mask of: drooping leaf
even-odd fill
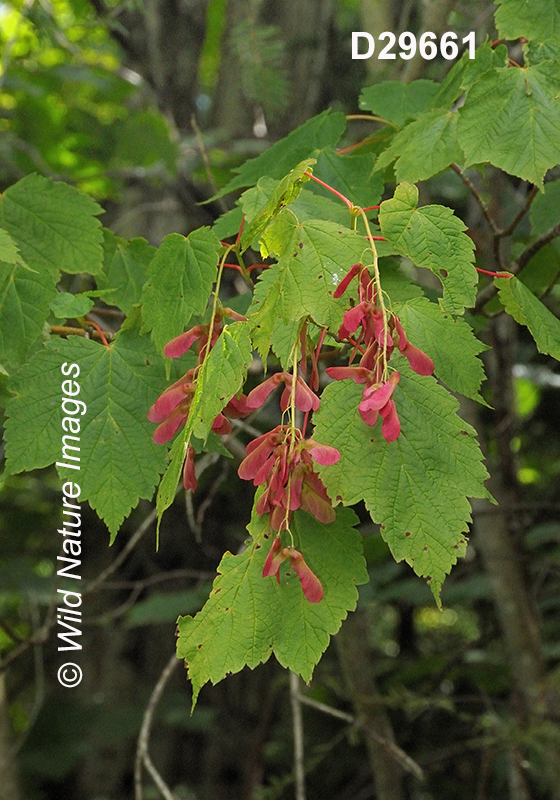
[[[183,332],[193,315],[204,313],[212,285],[217,275],[219,240],[209,228],[204,227],[194,231],[186,238],[179,234],[170,234],[166,236],[150,263],[149,278],[142,295],[142,313],[146,329],[151,330],[153,339],[158,350],[162,351],[166,343]]]
[[[464,308],[474,306],[478,278],[474,267],[473,242],[464,232],[467,226],[449,209],[438,204],[417,208],[418,192],[416,187],[407,183],[397,186],[394,197],[382,203],[379,215],[379,220],[382,232],[399,253],[408,257],[419,267],[430,269],[439,279],[443,286],[442,306],[445,311],[455,314],[461,314]]]
[[[560,91],[560,75],[556,62],[544,61],[530,67],[494,69],[483,74],[472,86],[459,113],[458,136],[466,158],[465,167],[475,163],[488,162],[511,174],[532,182],[542,188],[544,173],[560,161],[560,140],[557,133],[560,128],[560,106],[557,99]]]
[[[274,577],[262,577],[263,566],[272,541],[269,537],[268,515],[261,517],[255,514],[248,528],[252,538],[245,551],[235,556],[228,552],[222,558],[210,597],[201,611],[193,618],[187,616],[179,618],[178,657],[186,659],[190,679],[193,685],[193,705],[202,686],[209,681],[215,684],[228,674],[238,672],[245,666],[253,668],[274,654],[282,666],[297,673],[306,681],[310,680],[315,666],[348,612],[354,610],[358,596],[356,586],[366,582],[368,578],[362,551],[361,537],[354,527],[358,520],[355,514],[347,509],[338,509],[336,521],[324,525],[305,512],[294,512],[292,530],[297,548],[322,583],[324,594],[320,603],[309,603],[304,597],[300,583],[293,570],[281,569],[280,585]]]
[[[92,308],[94,304],[92,300],[85,294],[79,294],[75,295],[68,292],[58,292],[55,296],[50,305],[51,310],[58,319],[70,319],[80,317],[88,313]]]
[[[159,537],[159,527],[163,513],[169,508],[175,497],[179,480],[187,451],[187,444],[185,441],[184,432],[181,432],[175,439],[168,453],[168,462],[164,473],[158,488],[156,506],[158,514],[157,533]]]
[[[0,362],[9,373],[18,368],[25,360],[31,348],[41,335],[51,301],[57,294],[55,276],[46,270],[36,271],[28,269],[23,265],[18,263],[9,264],[0,261],[0,313],[1,317],[0,334]]]
[[[473,399],[481,400],[479,393],[484,376],[483,365],[477,355],[488,348],[475,337],[471,328],[462,318],[455,319],[444,312],[437,304],[430,302],[424,297],[419,297],[402,304],[398,303],[392,306],[400,319],[409,340],[428,355],[434,362],[436,376],[440,379],[452,390]]]
[[[239,173],[215,196],[218,198],[237,189],[254,185],[264,175],[280,180],[293,168],[306,158],[315,157],[318,152],[327,147],[333,147],[341,137],[346,123],[344,113],[327,110],[309,120],[255,158],[249,159],[240,167],[235,170]]]
[[[176,438],[169,452],[169,462],[159,487],[157,496],[158,524],[164,511],[170,506],[174,498],[185,457],[187,444],[193,435],[205,443],[215,418],[230,400],[242,388],[251,359],[251,344],[249,336],[249,322],[237,322],[225,327],[205,361],[198,375],[196,389],[186,424]]]
[[[498,8],[495,13],[495,22],[501,38],[513,40],[523,37],[527,39],[541,41],[560,39],[560,0],[533,0],[529,3],[525,0],[498,0]]]
[[[345,307],[344,300],[333,298],[334,289],[352,265],[360,260],[367,249],[365,241],[357,232],[331,222],[308,220],[300,223],[291,211],[286,209],[264,234],[263,243],[266,253],[273,252],[279,256],[279,261],[260,276],[249,312],[253,329],[253,341],[261,356],[266,359],[274,326],[278,317],[288,322],[310,316],[316,324],[337,330],[341,323]]]
[[[240,243],[242,251],[247,249],[254,241],[258,240],[265,229],[280,212],[285,207],[291,204],[298,196],[304,183],[310,179],[304,174],[315,164],[315,159],[306,159],[296,166],[272,188],[269,195],[261,206],[249,215],[248,209],[244,208],[247,217],[246,224],[241,237]],[[253,195],[258,197],[258,192]]]
[[[225,327],[204,363],[197,380],[197,384],[186,428],[185,438],[188,438],[191,432],[200,439],[205,441],[215,418],[235,394],[242,388],[251,359],[250,326],[248,322],[235,322]]]
[[[101,224],[96,216],[103,211],[94,200],[68,184],[57,182],[36,174],[27,176],[8,188],[0,198],[0,224],[10,235],[19,248],[23,258],[29,267],[39,270],[48,271],[57,279],[60,271],[74,274],[85,272],[95,275],[100,272],[102,265],[102,239]]]
[[[149,265],[156,251],[146,240],[140,237],[127,241],[114,235],[111,231],[105,230],[103,280],[98,279],[98,284],[112,289],[111,302],[118,306],[125,314],[129,314],[133,306],[141,300],[143,287],[147,280]]]
[[[424,111],[416,120],[405,127],[395,138],[388,149],[379,156],[375,166],[375,170],[381,170],[397,158],[395,166],[397,181],[401,182],[406,181],[412,183],[429,178],[446,168],[453,162],[462,162],[463,155],[457,139],[457,130],[458,114],[440,109]]]
[[[397,81],[387,81],[369,86],[362,90],[359,101],[360,109],[369,111],[395,124],[398,128],[402,128],[409,120],[414,119],[428,108],[439,88],[438,84],[431,80],[419,79],[407,84]]]
[[[441,585],[457,558],[465,553],[468,524],[471,518],[468,497],[488,497],[483,483],[487,475],[473,429],[457,416],[458,403],[433,377],[419,376],[411,372],[405,361],[394,354],[390,362],[401,369],[401,378],[393,396],[401,424],[401,433],[397,440],[389,443],[381,436],[381,425],[367,426],[357,412],[364,388],[350,380],[331,383],[323,392],[320,410],[313,415],[316,424],[314,438],[339,450],[341,461],[327,468],[320,468],[321,477],[331,498],[341,497],[344,503],[350,505],[364,499],[373,520],[382,526],[382,534],[397,561],[406,560],[418,575],[426,577],[437,600]]]
[[[63,399],[61,366],[65,363],[76,363],[81,371],[77,380],[81,390],[76,399],[86,402],[87,410],[83,416],[79,406],[75,416],[80,422],[80,432],[68,434],[79,438],[66,440],[67,446],[79,446],[80,472],[60,467],[65,478],[70,473],[83,490],[79,500],[88,500],[114,536],[123,520],[141,498],[150,499],[164,466],[165,450],[152,442],[153,426],[147,419],[147,410],[166,385],[164,369],[147,337],[139,337],[137,329],[122,332],[109,347],[80,337],[51,341],[24,365],[15,377],[13,385],[16,395],[8,404],[6,428],[7,471],[12,473],[44,467],[57,461],[64,463],[61,403]]]
[[[560,361],[560,320],[519,280],[514,275],[510,278],[503,278],[495,279],[495,284],[499,290],[499,296],[507,312],[519,323],[527,327],[534,339],[539,352],[550,355]]]

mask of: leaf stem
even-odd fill
[[[76,327],[57,325],[50,325],[49,327],[51,334],[66,337],[70,335],[75,335],[87,338],[88,336],[88,331],[82,328]],[[96,329],[91,335],[95,339],[105,339],[104,344],[108,344],[107,339],[111,340],[115,334],[106,330],[103,338]]]
[[[343,200],[343,201],[351,211],[355,208],[354,204],[347,198],[342,194],[328,184],[319,179],[310,172],[303,173],[324,187]]]
[[[388,315],[384,300],[379,269],[377,252],[375,244],[375,237],[372,236],[367,216],[362,208],[360,211],[366,230],[367,237],[369,241],[373,259],[372,265],[374,270],[374,276],[379,305],[382,313],[384,337],[383,346],[383,381],[386,381],[388,377],[387,356],[388,320]]]
[[[377,115],[359,114],[349,114],[345,116],[347,120],[362,120],[378,122],[392,127],[398,130],[398,126],[393,122],[387,119]]]
[[[452,163],[450,166],[459,176],[463,181],[479,205],[492,231],[496,235],[500,235],[500,231],[493,216],[491,214],[486,204],[482,198],[478,190],[471,180],[465,175],[461,168],[456,163]]]

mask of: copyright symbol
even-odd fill
[[[76,664],[68,661],[59,668],[57,675],[59,683],[66,688],[72,688],[78,685],[82,679],[82,669]]]

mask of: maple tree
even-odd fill
[[[133,507],[156,492],[159,518],[172,503],[182,476],[186,491],[196,490],[196,455],[202,452],[228,453],[227,437],[246,437],[245,417],[258,425],[258,410],[282,383],[281,424],[249,440],[238,476],[257,485],[246,550],[223,556],[210,597],[199,614],[179,618],[178,655],[187,661],[195,701],[201,686],[275,655],[279,662],[307,680],[341,622],[357,606],[357,587],[368,579],[353,505],[362,500],[397,561],[404,561],[429,584],[437,603],[444,578],[466,550],[471,498],[490,497],[484,484],[487,474],[473,428],[460,418],[455,393],[480,403],[484,371],[479,355],[486,348],[475,334],[485,321],[480,311],[504,312],[529,329],[540,352],[560,359],[560,323],[538,294],[549,296],[555,284],[527,286],[523,272],[533,255],[559,235],[556,181],[545,184],[546,173],[560,163],[559,50],[554,19],[524,14],[518,0],[507,0],[499,6],[495,21],[504,40],[524,37],[525,66],[511,63],[506,44],[488,42],[456,62],[443,82],[381,83],[363,90],[359,107],[377,128],[376,135],[338,152],[348,124],[343,112],[325,110],[239,169],[218,195],[244,190],[235,206],[210,227],[167,236],[157,250],[142,239],[127,241],[102,228],[97,203],[67,184],[32,174],[7,189],[0,200],[0,251],[1,365],[11,393],[6,412],[6,470],[11,474],[54,464],[60,456],[60,365],[66,360],[80,365],[81,395],[89,405],[81,426],[81,499],[87,499],[114,537]],[[531,207],[532,230],[526,248],[485,276],[476,265],[474,244],[463,221],[444,205],[420,205],[417,183],[453,168],[474,192],[491,226],[496,225],[465,170],[487,163],[531,184],[522,213],[500,235],[512,237]],[[91,338],[83,338],[96,297],[127,316],[117,334],[95,330]],[[232,299],[222,295],[224,270],[237,269],[249,290]],[[90,276],[90,286],[76,295],[60,289],[61,274]],[[257,387],[247,375],[255,352],[265,371]],[[409,264],[432,273],[437,284],[425,280]]]

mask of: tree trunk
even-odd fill
[[[12,746],[11,725],[8,708],[8,703],[5,686],[5,675],[0,672],[0,800],[20,800],[21,796],[20,792],[15,760],[12,754]]]
[[[497,464],[490,464],[491,478],[486,485],[498,503],[497,508],[486,501],[475,502],[475,547],[479,548],[490,583],[498,617],[505,643],[514,686],[512,698],[512,712],[519,726],[526,730],[529,725],[539,725],[547,717],[558,717],[558,695],[548,684],[538,616],[530,598],[518,542],[525,522],[514,509],[519,500],[516,465],[511,440],[516,430],[516,419],[513,402],[512,371],[516,338],[516,324],[509,316],[501,315],[491,323],[492,350],[488,371],[493,391],[497,453]],[[551,744],[541,742],[544,762],[553,800],[560,800],[560,761]],[[524,779],[518,763],[510,764],[510,790],[512,798],[524,798]],[[512,747],[510,758],[517,762],[519,758]]]
[[[357,715],[367,726],[380,737],[390,742],[394,742],[394,735],[392,725],[377,689],[370,652],[367,646],[367,622],[364,614],[358,611],[346,619],[336,639],[338,654],[347,688]],[[403,800],[402,771],[399,765],[383,746],[370,736],[366,736],[366,742],[374,783],[376,800]]]

